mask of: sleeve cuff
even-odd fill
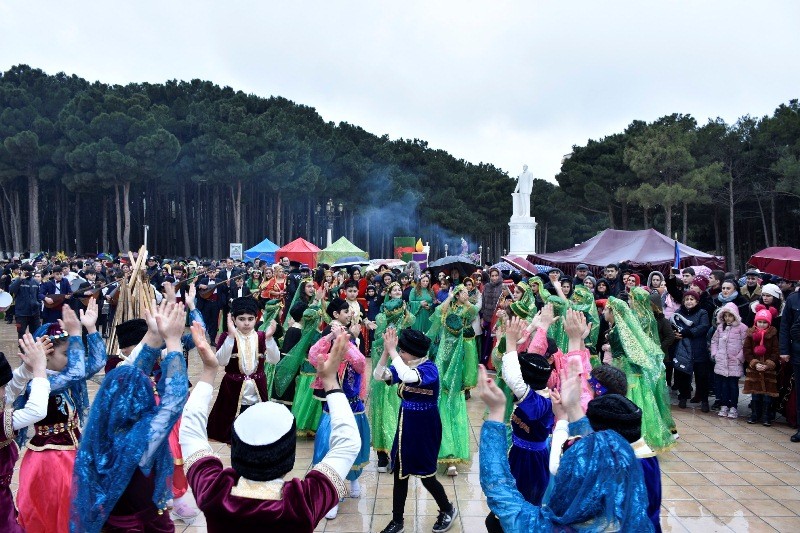
[[[329,479],[329,480],[334,486],[340,499],[346,498],[349,494],[348,485],[339,475],[334,468],[327,464],[323,461],[317,464],[313,469],[319,472]]]

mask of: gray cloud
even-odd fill
[[[800,4],[790,1],[777,2],[685,1],[654,4],[641,2],[425,1],[385,2],[192,2],[79,3],[5,1],[0,7],[0,69],[23,62],[51,73],[61,71],[111,83],[201,78],[264,96],[279,95],[316,108],[326,120],[351,122],[377,134],[422,139],[469,161],[492,163],[514,175],[528,162],[536,176],[552,180],[570,146],[622,130],[633,119],[651,120],[672,112],[692,113],[700,122],[718,115],[731,122],[743,114],[765,115],[787,99],[799,97],[800,73],[795,66],[800,48]]]

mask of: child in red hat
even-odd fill
[[[777,378],[777,371],[779,356],[779,345],[777,331],[771,324],[773,318],[771,313],[765,309],[757,311],[755,318],[754,326],[748,329],[748,333],[744,345],[744,352],[746,367],[744,394],[752,394],[752,413],[747,423],[754,424],[763,418],[763,425],[771,426],[770,413],[769,408],[773,398],[778,397]]]

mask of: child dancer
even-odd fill
[[[17,521],[17,511],[14,504],[10,483],[13,475],[14,467],[19,455],[19,449],[15,441],[17,431],[41,420],[46,416],[50,386],[46,376],[46,359],[44,339],[34,343],[31,334],[25,334],[19,343],[22,350],[19,356],[24,363],[13,373],[4,354],[0,351],[0,429],[0,491],[0,531],[20,533],[24,531]],[[30,394],[23,408],[16,409],[11,408],[13,401],[27,386],[29,380],[31,384]]]
[[[98,314],[97,304],[93,298],[86,311],[81,311],[80,318],[65,304],[62,311],[63,319],[57,324],[45,324],[36,331],[36,339],[46,336],[53,342],[53,351],[47,355],[48,378],[51,388],[46,417],[36,424],[20,467],[19,486],[17,497],[20,523],[27,532],[66,533],[69,529],[69,512],[71,501],[72,473],[82,426],[89,404],[86,380],[102,369],[106,359],[105,345],[95,326]],[[82,341],[82,325],[88,331],[89,358]],[[17,405],[29,400],[30,388],[16,400]],[[18,443],[26,442],[28,432],[24,429],[19,432]]]
[[[265,331],[254,331],[258,312],[258,304],[252,296],[233,300],[228,318],[228,331],[221,335],[217,345],[217,357],[220,365],[225,367],[225,372],[218,395],[208,419],[208,434],[210,438],[230,444],[232,423],[238,414],[254,404],[268,399],[266,374],[264,368],[265,361],[275,364],[281,359],[277,345],[272,337],[276,327],[274,323]]]
[[[354,498],[360,497],[361,491],[358,479],[369,460],[370,448],[370,430],[364,406],[366,383],[363,377],[365,369],[365,358],[356,345],[355,341],[358,337],[361,328],[360,324],[351,324],[351,308],[345,300],[336,297],[329,303],[326,311],[331,320],[321,339],[314,344],[309,351],[309,362],[317,369],[326,361],[335,339],[340,335],[350,335],[350,342],[339,371],[340,381],[343,392],[347,398],[354,415],[361,439],[361,448],[346,478],[350,483],[350,496]],[[316,380],[312,386],[316,400],[321,398],[323,411],[316,434],[313,459],[312,463],[316,465],[324,458],[330,448],[331,420],[327,404],[322,397],[322,380]],[[334,519],[338,513],[338,504],[325,516],[329,519]]]
[[[392,520],[381,533],[402,533],[404,529],[404,507],[408,492],[409,476],[417,476],[439,505],[439,515],[432,529],[434,533],[449,531],[459,511],[448,499],[442,484],[436,478],[437,463],[442,436],[442,424],[438,407],[438,400],[440,385],[438,367],[426,357],[432,341],[420,332],[409,328],[402,330],[398,336],[395,330],[390,328],[383,335],[383,350],[372,377],[390,384],[399,384],[397,392],[401,399],[397,428],[391,453],[392,467],[394,478]],[[386,368],[389,355],[393,359],[390,367]]]
[[[96,395],[75,464],[71,521],[73,531],[95,533],[101,530],[114,533],[132,531],[170,532],[175,530],[168,513],[163,513],[172,494],[170,478],[174,467],[168,439],[171,430],[177,421],[188,396],[188,380],[182,352],[181,336],[185,322],[184,305],[165,302],[159,309],[144,312],[148,328],[141,351],[130,364],[122,364],[108,373]],[[150,377],[156,360],[160,360],[161,374],[156,395]],[[162,337],[166,342],[166,355],[162,358]]]
[[[745,383],[743,390],[744,394],[752,394],[752,413],[747,423],[754,424],[763,419],[763,426],[771,426],[770,411],[769,407],[773,398],[778,397],[776,368],[779,360],[779,347],[777,331],[775,327],[771,325],[772,314],[764,308],[756,313],[754,326],[748,330],[743,349],[746,365]]]

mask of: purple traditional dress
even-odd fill
[[[3,433],[0,442],[0,531],[15,533],[20,533],[24,531],[17,522],[17,514],[10,485],[15,465],[19,455],[19,449],[14,439],[16,435],[12,425],[12,409],[6,409],[0,413],[0,427]]]

